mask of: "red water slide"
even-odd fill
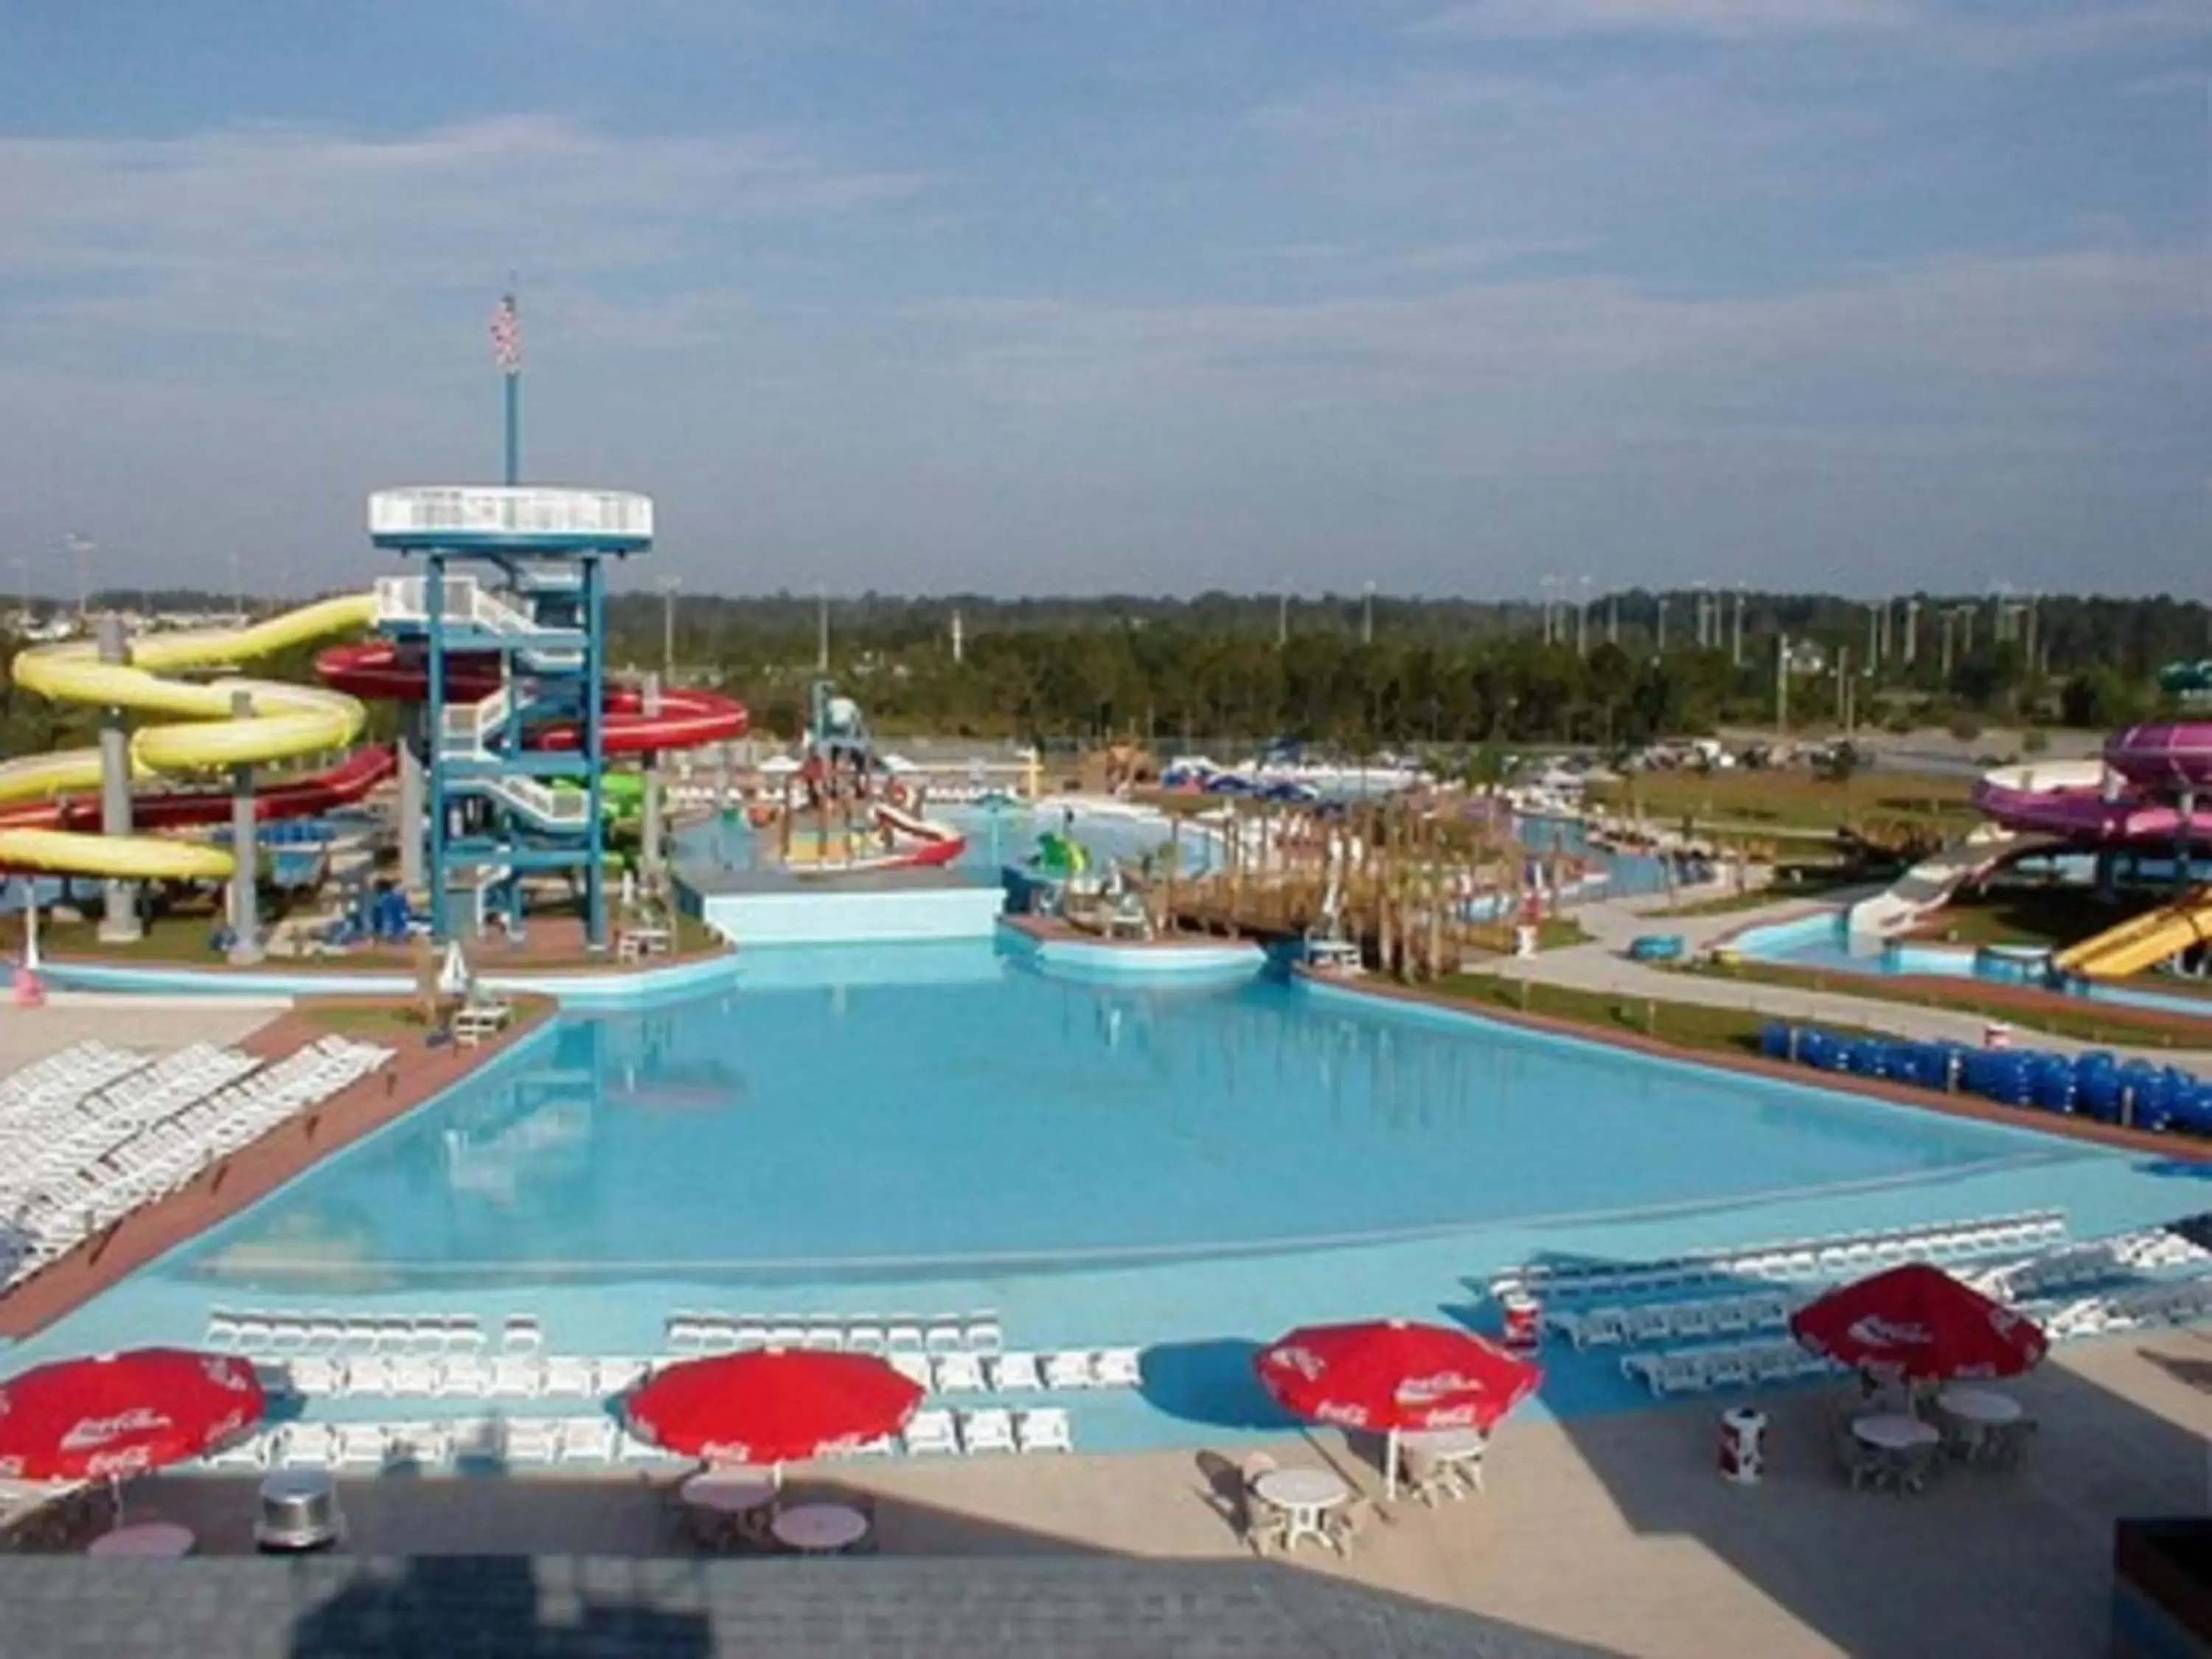
[[[744,736],[749,725],[744,705],[716,693],[685,688],[664,688],[658,715],[645,714],[643,691],[630,684],[610,684],[604,693],[605,746],[609,752],[623,753],[689,748]],[[422,662],[386,641],[329,648],[316,658],[317,672],[331,688],[366,699],[420,702],[428,695],[428,672]],[[496,657],[473,653],[448,659],[445,694],[456,702],[477,702],[496,692],[501,684]],[[571,725],[539,725],[529,736],[532,747],[573,749],[582,740],[579,728]]]
[[[259,787],[254,795],[254,813],[259,822],[313,816],[358,801],[395,771],[395,753],[388,745],[363,746],[331,770]],[[178,829],[230,822],[233,811],[233,793],[226,788],[169,791],[133,795],[132,820],[135,830]],[[83,793],[46,801],[32,801],[0,809],[0,827],[47,829],[93,833],[100,831],[100,805],[97,794]]]

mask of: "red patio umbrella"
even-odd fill
[[[1386,1492],[1395,1497],[1397,1436],[1401,1431],[1474,1427],[1486,1432],[1540,1384],[1541,1369],[1472,1333],[1443,1327],[1391,1321],[1304,1328],[1291,1332],[1256,1356],[1254,1365],[1264,1387],[1285,1407],[1309,1419],[1387,1434]]]
[[[25,1480],[121,1479],[204,1455],[261,1420],[266,1401],[251,1364],[238,1358],[176,1349],[150,1348],[52,1363],[0,1383],[0,1475]]]
[[[1927,1263],[1909,1263],[1840,1287],[1798,1309],[1790,1320],[1791,1331],[1802,1344],[1842,1364],[1886,1378],[1906,1382],[2014,1376],[2027,1370],[2042,1360],[2048,1347],[2044,1334],[2033,1322]]]
[[[716,1462],[775,1466],[856,1447],[903,1427],[923,1398],[923,1388],[871,1355],[811,1351],[750,1351],[680,1362],[658,1372],[628,1396],[625,1413],[635,1427],[663,1447]]]

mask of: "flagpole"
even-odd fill
[[[504,374],[504,483],[508,486],[518,485],[520,467],[519,398],[520,370],[515,368]]]
[[[518,298],[512,281],[494,313],[491,332],[496,360],[502,374],[504,426],[503,483],[512,488],[520,483],[520,379],[522,361]]]

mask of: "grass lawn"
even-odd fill
[[[1674,971],[1752,983],[1783,986],[1914,1006],[1942,1009],[2083,1042],[2150,1048],[2212,1048],[2212,1020],[2069,998],[2055,994],[2008,993],[1962,981],[1955,988],[1922,978],[1902,982],[1876,976],[1739,961],[1686,967]]]
[[[2063,948],[2116,926],[2153,907],[2154,901],[2139,896],[2109,903],[2087,888],[2002,885],[1979,893],[1962,895],[1933,915],[1928,925],[1913,934],[1914,939],[1978,945],[2002,945]]]
[[[1654,918],[1691,918],[1732,914],[1776,904],[1813,900],[1841,891],[1873,885],[1863,876],[1839,872],[1831,873],[1824,872],[1792,878],[1780,876],[1766,887],[1719,896],[1644,914]]]
[[[226,958],[210,948],[210,939],[220,919],[213,914],[170,913],[151,919],[142,939],[125,945],[99,941],[96,923],[40,921],[41,952],[53,958],[176,965],[212,969],[228,965]],[[356,945],[341,954],[269,957],[262,966],[304,974],[371,970],[412,972],[415,960],[410,946]],[[478,968],[495,972],[510,965],[536,971],[608,967],[613,964],[612,951],[592,953],[580,949],[534,949],[518,953],[494,940],[469,945],[471,962]],[[674,957],[714,954],[726,948],[720,939],[697,919],[678,914],[673,926]],[[22,929],[21,918],[10,918],[0,927],[0,945],[20,951]]]
[[[1759,1029],[1773,1017],[1753,1012],[1561,988],[1477,973],[1450,975],[1427,988],[1442,995],[1473,1005],[1567,1021],[1607,1034],[1631,1033],[1692,1051],[1757,1054]],[[1873,1034],[1859,1028],[1832,1028],[1859,1035]]]
[[[1592,937],[1573,916],[1544,916],[1538,921],[1535,944],[1539,951],[1587,943]],[[1475,948],[1502,955],[1510,954],[1514,948],[1513,924],[1509,922],[1474,923],[1468,930],[1468,940]]]
[[[1829,830],[1876,820],[1899,820],[1965,830],[1980,820],[1967,799],[1972,781],[1965,777],[1901,773],[1863,773],[1844,781],[1831,781],[1799,769],[1734,769],[1708,773],[1686,770],[1647,772],[1619,783],[1591,786],[1590,797],[1615,810],[1626,810],[1632,801],[1646,817],[1671,827],[1686,817],[1744,830]]]
[[[294,1006],[299,1014],[324,1030],[356,1038],[387,1043],[422,1036],[425,1027],[420,1006],[406,1000],[340,997],[301,998]],[[523,1030],[553,1012],[557,1005],[554,998],[526,994],[509,999],[514,1012],[511,1030]]]

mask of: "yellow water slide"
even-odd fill
[[[120,707],[137,713],[183,718],[181,723],[143,726],[131,734],[129,756],[134,781],[158,773],[260,764],[343,747],[354,740],[364,724],[365,708],[356,698],[324,688],[232,677],[195,682],[163,678],[166,673],[218,669],[374,623],[377,609],[374,594],[325,599],[242,628],[155,635],[132,643],[126,664],[102,663],[91,640],[30,647],[17,655],[11,669],[16,685],[59,702]],[[230,853],[205,845],[154,836],[114,836],[38,829],[0,829],[0,866],[101,877],[223,878],[234,868]],[[100,750],[86,748],[0,763],[0,803],[99,789],[102,779]],[[252,713],[234,714],[234,696],[249,696]]]
[[[2173,903],[2153,909],[2053,956],[2053,965],[2063,971],[2099,978],[2118,978],[2138,973],[2188,947],[2212,939],[2212,885],[2200,887]]]

